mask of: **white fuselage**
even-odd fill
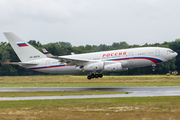
[[[90,53],[82,54],[67,55],[62,57],[70,58],[81,59],[98,62],[99,61],[103,62],[110,61],[119,63],[120,62],[122,66],[122,68],[131,68],[148,66],[159,63],[164,62],[173,58],[178,55],[177,54],[177,53],[168,48],[156,47],[143,47],[139,48],[126,49],[107,51]],[[40,59],[32,61],[38,63],[38,65],[23,65],[23,67],[42,72],[50,73],[67,74],[77,74],[83,72],[84,72],[80,67],[80,66],[73,65],[59,62],[60,61],[52,58],[43,58],[41,59]]]

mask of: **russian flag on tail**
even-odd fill
[[[29,46],[25,43],[18,43],[16,44],[20,47],[24,47]]]

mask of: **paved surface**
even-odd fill
[[[131,92],[133,93],[125,94],[117,94],[99,95],[81,95],[63,96],[51,96],[33,97],[0,97],[0,100],[28,100],[47,99],[71,99],[90,98],[103,98],[122,97],[138,97],[157,96],[180,96],[180,87],[43,87],[39,88],[0,88],[0,92],[20,92],[39,91],[107,91],[126,92]]]

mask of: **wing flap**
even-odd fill
[[[26,62],[4,62],[4,64],[8,64],[21,65],[37,65],[39,63]]]
[[[69,58],[61,56],[51,56],[53,57],[49,57],[51,58],[59,60],[61,62],[73,65],[75,65],[79,66],[87,64],[87,63],[91,61],[83,59]]]

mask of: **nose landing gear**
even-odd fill
[[[152,67],[152,71],[155,72],[156,68],[156,64],[153,64]]]
[[[92,74],[87,76],[87,79],[90,80],[93,78],[102,78],[103,76],[103,74],[96,74],[92,73]]]

